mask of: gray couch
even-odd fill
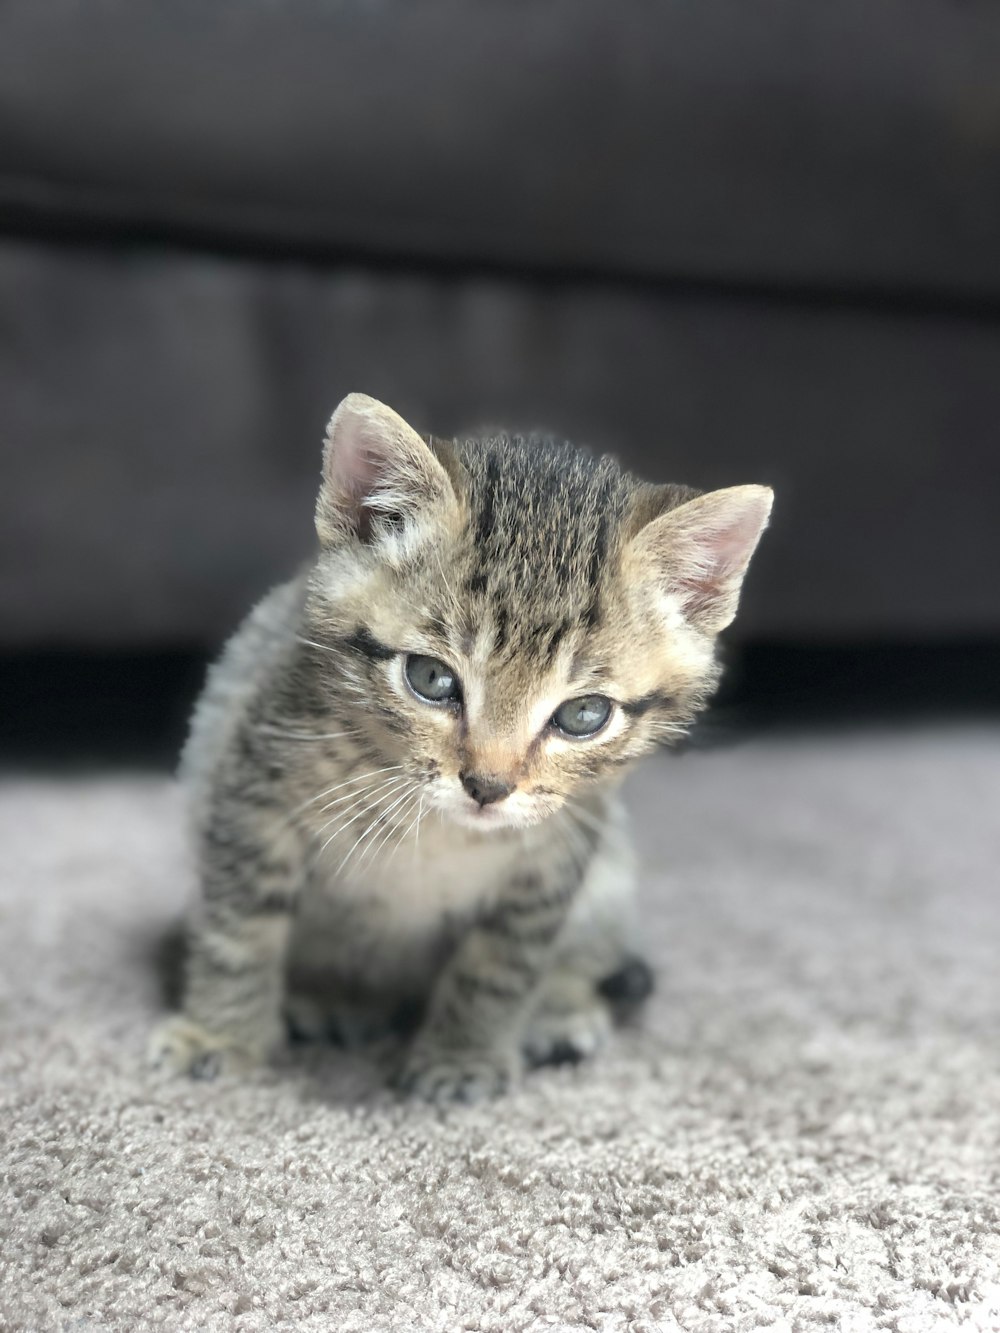
[[[109,0],[101,5],[11,0],[0,11],[0,613],[0,647],[156,647],[213,643],[307,549],[323,421],[344,391],[363,388],[439,434],[489,422],[547,427],[613,451],[649,476],[702,486],[769,480],[779,489],[775,520],[749,587],[740,633],[755,638],[838,641],[1000,634],[1000,9],[990,0],[686,0],[376,3],[250,0]]]

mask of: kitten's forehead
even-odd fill
[[[620,546],[622,522],[629,499],[629,479],[610,458],[595,458],[572,446],[542,437],[498,437],[461,444],[456,449],[463,467],[469,523],[457,573],[476,630],[487,622],[493,627],[492,652],[501,657],[526,655],[538,660],[552,660],[558,651],[601,622],[602,587]]]

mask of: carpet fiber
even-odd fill
[[[667,1330],[996,1330],[1000,1324],[1000,730],[966,729],[768,741],[650,764],[631,785],[642,847],[648,948],[660,978],[643,1030],[626,1031],[597,1065],[538,1073],[503,1103],[442,1113],[393,1100],[371,1062],[330,1050],[300,1049],[245,1083],[157,1085],[140,1070],[145,1039],[162,1002],[160,953],[186,893],[175,790],[161,778],[125,775],[79,780],[8,779],[0,791],[0,1329],[255,1330]]]

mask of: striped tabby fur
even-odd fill
[[[271,593],[248,618],[213,669],[194,718],[182,768],[190,797],[201,889],[191,916],[183,1008],[153,1038],[157,1064],[201,1076],[263,1060],[281,1038],[286,1017],[298,1033],[362,1042],[397,1028],[412,1033],[395,1078],[400,1087],[431,1099],[483,1097],[505,1088],[525,1063],[588,1056],[608,1035],[616,996],[641,996],[648,977],[635,955],[632,861],[616,784],[637,757],[682,735],[716,686],[715,637],[734,615],[741,581],[769,512],[771,492],[751,485],[711,493],[642,484],[612,462],[550,439],[501,437],[425,442],[391,410],[361,395],[350,395],[330,422],[317,515],[319,554],[295,580]],[[426,703],[408,685],[407,654],[439,659],[458,677],[461,699]],[[551,720],[562,702],[587,696],[612,700],[609,719],[593,737],[566,736]]]

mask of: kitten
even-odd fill
[[[429,1099],[475,1099],[498,1093],[529,1063],[589,1056],[610,1031],[616,1000],[642,998],[649,972],[635,955],[632,859],[616,788],[628,764],[682,735],[716,686],[715,637],[734,617],[742,578],[768,517],[773,494],[762,486],[708,492],[640,483],[613,462],[543,438],[423,439],[387,406],[355,393],[341,402],[329,425],[317,512],[318,556],[296,579],[272,592],[247,619],[215,666],[196,712],[181,769],[191,796],[202,891],[191,916],[183,1009],[153,1039],[154,1062],[201,1077],[264,1060],[283,1034],[283,1011],[301,1032],[360,1041],[417,1021],[397,1074],[397,1086]]]

